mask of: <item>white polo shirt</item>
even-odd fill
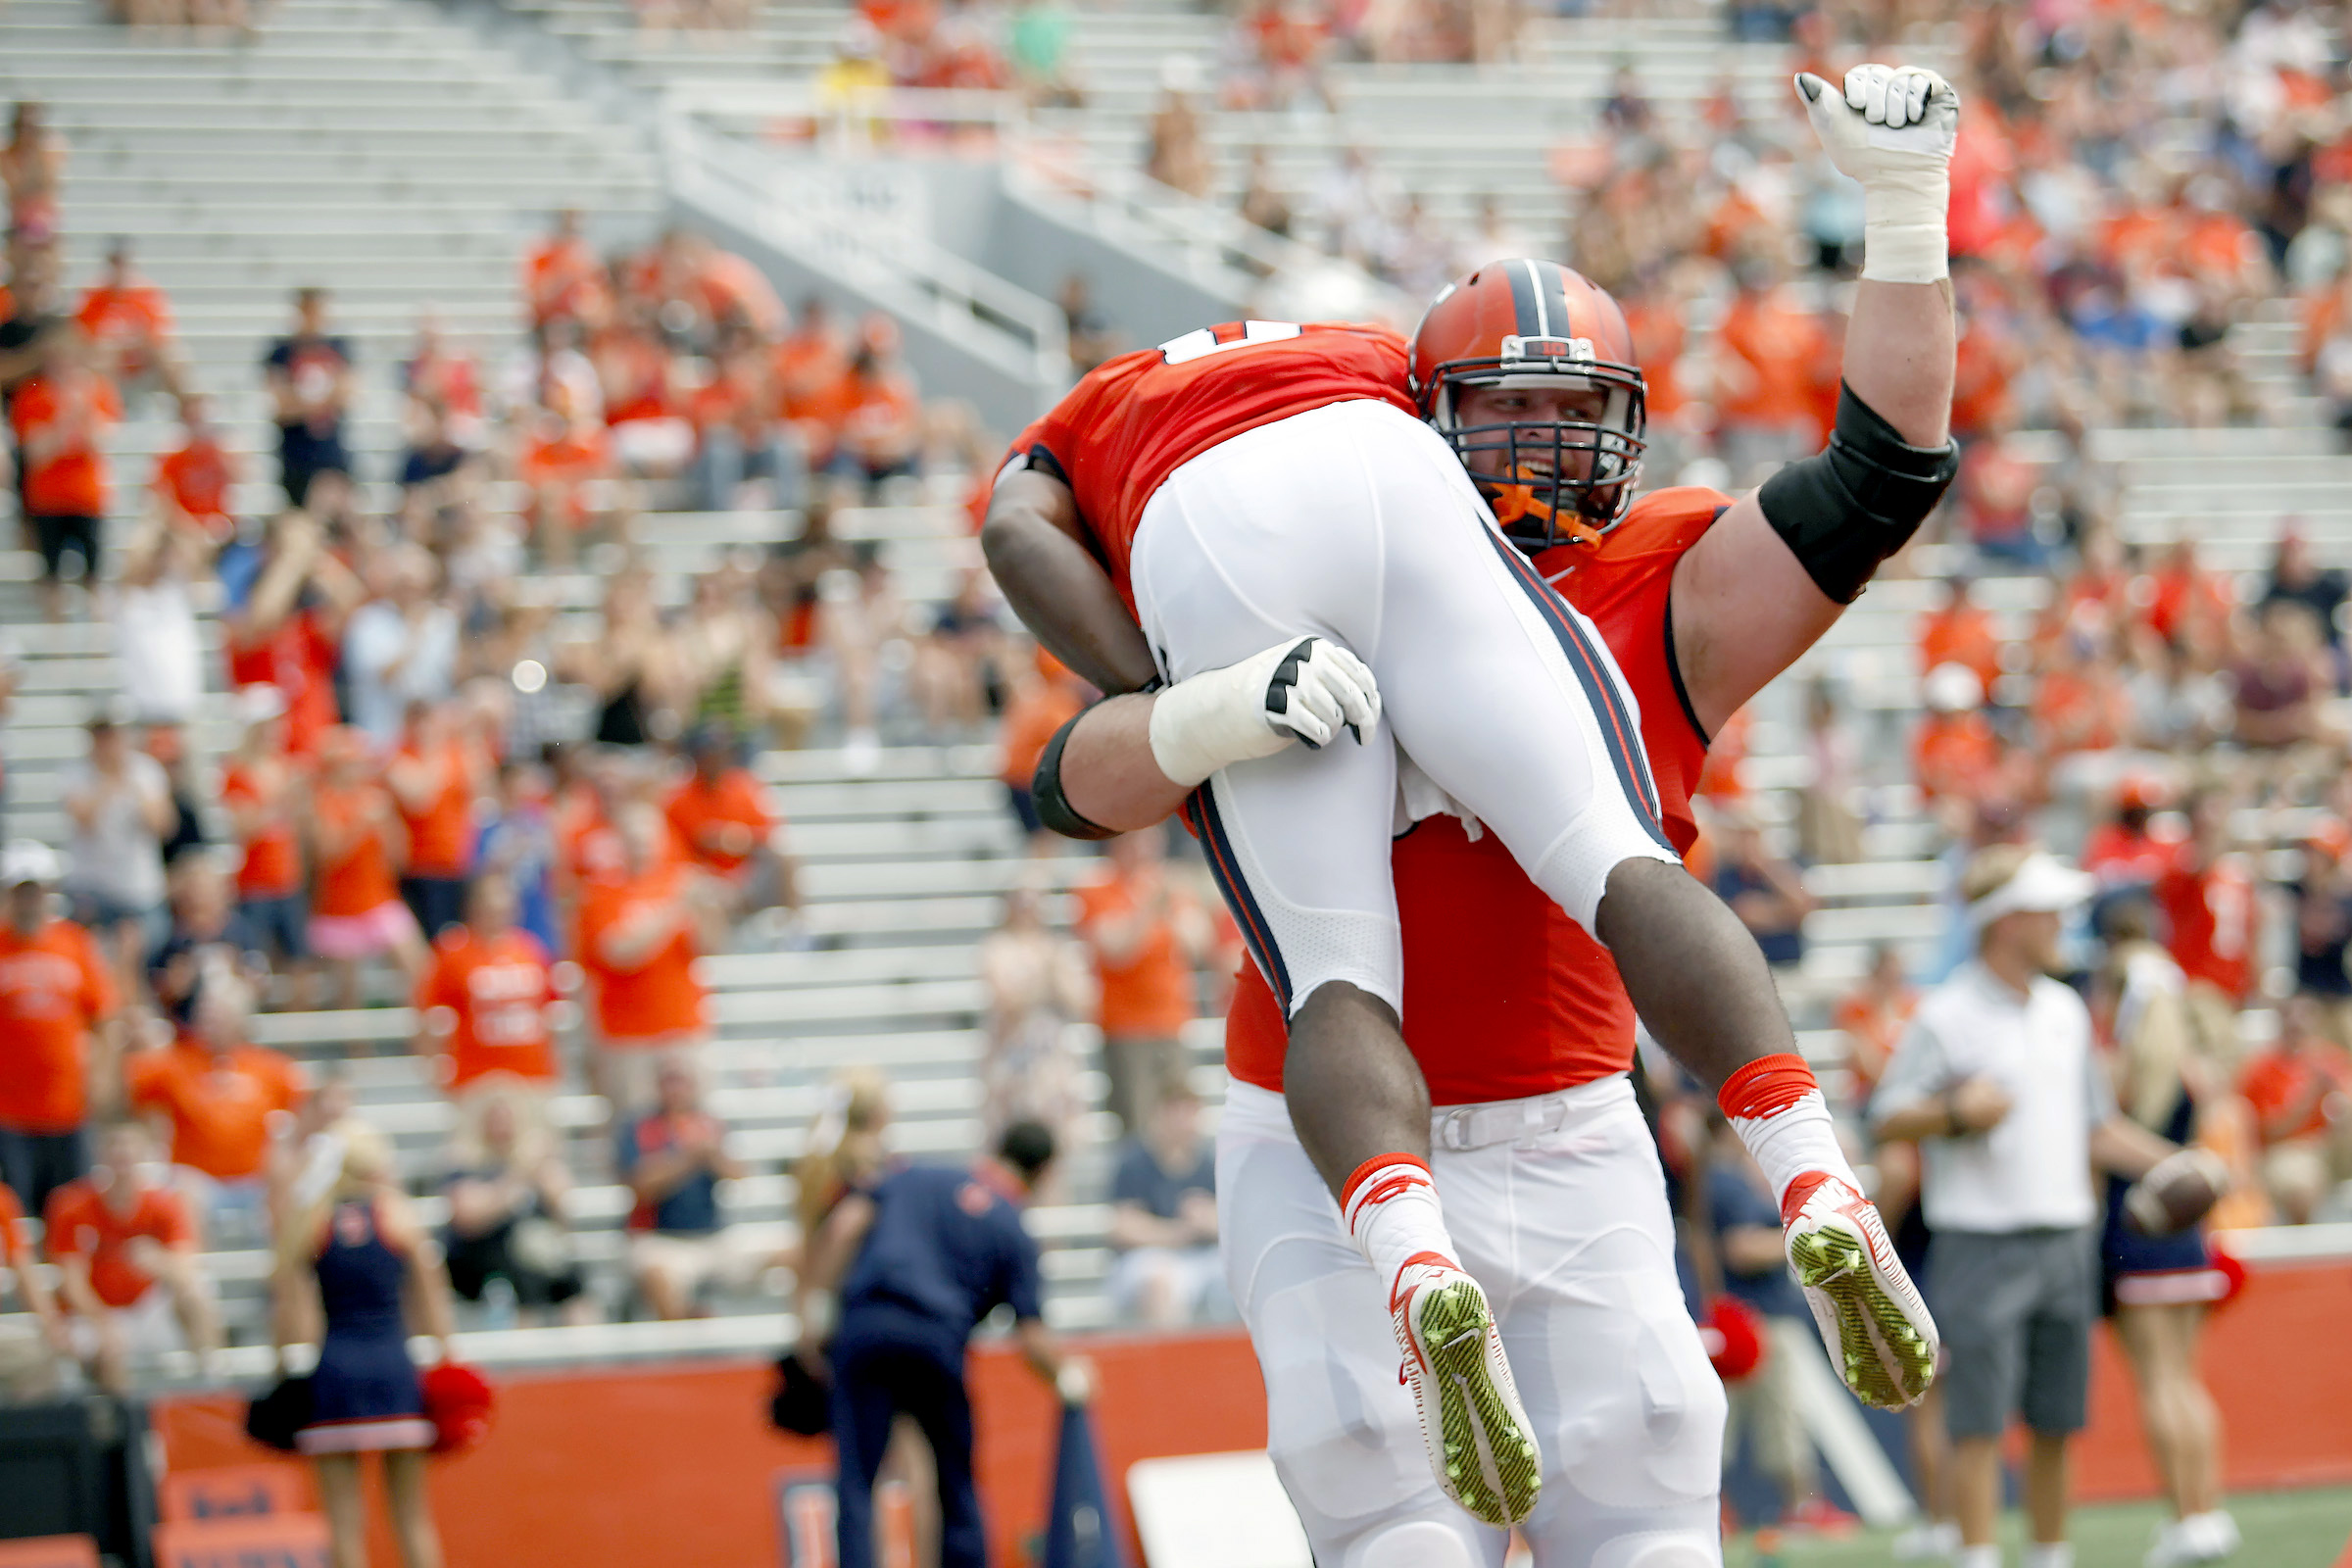
[[[2088,1226],[2100,1211],[2090,1173],[2089,1133],[2114,1113],[2113,1092],[2094,1054],[2091,1019],[2079,994],[2058,981],[2037,977],[2024,996],[1972,959],[1924,999],[1886,1068],[1869,1110],[1874,1121],[1940,1095],[1967,1078],[1983,1077],[2000,1086],[2013,1102],[2006,1118],[1984,1134],[1923,1140],[1922,1207],[1930,1229],[1991,1233]]]

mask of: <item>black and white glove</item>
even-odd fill
[[[1296,741],[1316,749],[1334,739],[1343,727],[1352,730],[1358,743],[1380,717],[1380,695],[1370,670],[1349,651],[1318,636],[1287,641],[1232,665],[1195,675],[1158,693],[1149,728],[1152,748],[1160,770],[1174,783],[1193,787],[1225,766],[1273,755]]]
[[[1798,74],[1794,86],[1834,166],[1863,185],[1865,194],[1865,278],[1890,282],[1933,283],[1948,275],[1949,163],[1955,146],[1960,108],[1957,92],[1938,74],[1919,68],[1867,64],[1846,73],[1842,95],[1816,74]]]

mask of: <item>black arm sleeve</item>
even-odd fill
[[[1885,419],[1841,384],[1835,428],[1824,452],[1783,467],[1766,480],[1757,495],[1768,522],[1781,535],[1824,594],[1839,604],[1852,603],[1882,563],[1905,545],[1940,499],[1958,471],[1958,449],[1950,440],[1936,448],[1910,447]]]
[[[1071,732],[1084,717],[1084,711],[1058,728],[1042,753],[1032,783],[1032,799],[1043,825],[1059,835],[1081,840],[1102,840],[1119,836],[1117,831],[1092,821],[1071,808],[1064,794],[1059,774],[1061,757]]]

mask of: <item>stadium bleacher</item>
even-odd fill
[[[259,514],[275,504],[257,360],[298,284],[324,284],[365,373],[352,445],[365,474],[382,476],[399,447],[397,396],[388,378],[426,306],[488,365],[513,348],[520,316],[515,258],[551,208],[578,206],[612,238],[650,234],[665,210],[646,122],[605,118],[564,81],[422,0],[281,0],[261,42],[218,47],[128,40],[75,0],[8,0],[0,90],[46,99],[74,149],[63,220],[68,283],[84,282],[111,235],[130,237],[142,270],[172,295],[187,356],[247,468],[238,510]],[[782,1237],[793,1205],[788,1167],[833,1070],[849,1059],[885,1066],[896,1084],[900,1151],[959,1155],[975,1147],[982,995],[972,951],[1015,879],[1032,876],[986,746],[890,747],[869,769],[826,746],[759,759],[803,867],[808,948],[777,953],[756,937],[703,964],[716,1000],[715,1102],[757,1176],[734,1185],[729,1216]],[[1540,19],[1513,66],[1333,66],[1334,116],[1227,112],[1210,118],[1215,200],[1238,192],[1249,149],[1263,146],[1288,188],[1303,191],[1345,147],[1372,148],[1387,174],[1455,225],[1491,191],[1517,229],[1547,238],[1563,223],[1555,156],[1587,134],[1615,71],[1629,66],[1656,100],[1695,102],[1728,76],[1751,114],[1785,94],[1786,50],[1726,41],[1721,14],[1705,6],[1686,16]],[[2192,529],[2209,566],[2244,573],[2266,566],[2282,521],[2294,516],[2326,560],[2352,560],[2352,473],[2295,362],[2297,326],[2285,302],[2267,302],[2236,326],[2235,353],[2272,411],[2256,427],[2092,429],[2084,451],[2117,476],[2124,538],[2158,547]],[[1829,1009],[1882,941],[1924,960],[1943,934],[1941,834],[1897,768],[1874,772],[1866,863],[1809,867],[1808,956],[1786,989],[1808,1051],[1827,1065],[1840,1055]],[[1815,675],[1836,675],[1876,757],[1899,759],[1920,703],[1914,623],[1936,593],[1925,577],[1877,584],[1804,662],[1756,700],[1745,775],[1762,816],[1786,824],[1785,792],[1805,782],[1801,695]],[[840,7],[766,5],[751,34],[644,38],[624,0],[512,0],[507,18],[535,26],[626,84],[690,100],[698,83],[808,77],[833,59],[846,23]],[[29,555],[0,554],[0,619],[24,673],[6,735],[10,831],[60,841],[59,771],[81,753],[80,722],[118,687],[106,626],[34,623]],[[1081,18],[1072,57],[1088,106],[1037,110],[1025,134],[1110,175],[1135,167],[1170,56],[1214,57],[1224,24],[1171,0],[1131,0]],[[393,1135],[413,1181],[431,1177],[451,1112],[406,1046],[414,1021],[401,1005],[265,1016],[256,1040],[345,1071],[364,1114]],[[791,1329],[769,1296],[704,1323],[468,1331],[467,1355],[492,1365],[768,1348]],[[838,513],[841,537],[872,540],[908,602],[941,603],[974,559],[964,517],[953,508],[894,505]],[[665,605],[724,553],[791,539],[798,514],[663,512],[636,536]],[[614,1310],[629,1305],[613,1283],[626,1192],[612,1182],[602,1102],[576,1092],[556,1102],[579,1188],[570,1215]],[[1105,1206],[1078,1200],[1036,1210],[1059,1325],[1107,1324]],[[245,1250],[207,1257],[242,1347],[230,1368],[259,1369],[266,1255]],[[168,417],[136,408],[113,445],[125,497],[169,435]],[[2022,638],[2050,590],[2040,576],[1981,580],[1977,596]],[[601,593],[592,572],[539,578],[562,610],[585,615]],[[213,703],[191,739],[216,755],[230,737],[217,671]],[[1190,1039],[1204,1094],[1221,1094],[1214,1024]],[[2031,461],[2061,461],[2057,443],[2033,431],[2011,439]],[[1079,1200],[1101,1192],[1100,1152],[1071,1174]],[[1068,857],[1041,873],[1063,887],[1086,867]]]

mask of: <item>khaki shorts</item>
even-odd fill
[[[0,1318],[0,1403],[35,1403],[55,1397],[60,1386],[60,1369],[56,1355],[36,1320],[28,1314]]]
[[[779,1249],[774,1239],[737,1227],[726,1227],[707,1235],[636,1234],[629,1239],[630,1266],[639,1274],[658,1272],[666,1277],[682,1295],[692,1296],[707,1287],[736,1292],[750,1290],[778,1259]]]
[[[126,1356],[134,1363],[158,1358],[189,1348],[175,1311],[170,1289],[160,1282],[152,1285],[129,1306],[110,1309],[109,1316],[120,1332]],[[75,1353],[85,1360],[95,1358],[100,1348],[99,1324],[87,1318],[73,1315],[68,1321],[69,1332]]]
[[[659,1076],[664,1067],[680,1063],[693,1073],[699,1085],[708,1086],[707,1042],[699,1038],[645,1045],[602,1045],[595,1054],[593,1068],[599,1090],[610,1102],[616,1117],[648,1113],[659,1103]]]

